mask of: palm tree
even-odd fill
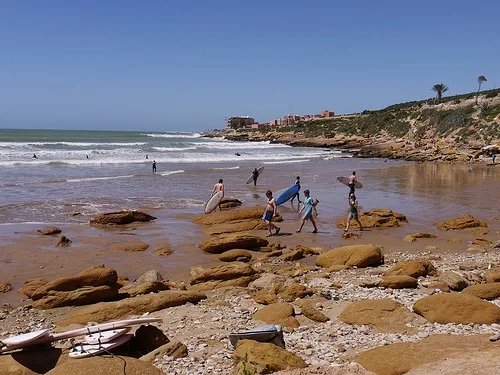
[[[437,102],[440,102],[442,98],[442,94],[447,91],[448,91],[448,86],[442,83],[437,83],[439,84],[435,84],[432,88],[432,90],[436,92],[436,98]]]
[[[478,100],[478,96],[481,88],[481,84],[486,81],[487,81],[486,77],[481,75],[477,78],[478,86],[478,90],[476,96],[476,100],[475,102],[477,106]]]

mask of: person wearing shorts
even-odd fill
[[[267,199],[268,199],[265,212],[264,213],[262,219],[268,226],[269,234],[267,237],[272,236],[272,229],[276,230],[275,231],[275,234],[279,234],[280,230],[280,228],[274,225],[272,222],[273,217],[276,216],[277,212],[277,205],[275,199],[272,194],[272,191],[268,190],[266,193]]]
[[[299,212],[299,216],[304,210],[304,215],[303,215],[301,224],[298,230],[296,230],[296,233],[300,233],[306,221],[306,220],[310,220],[314,227],[314,229],[312,233],[316,233],[318,232],[317,228],[316,223],[313,217],[313,208],[319,203],[318,199],[314,200],[310,196],[310,191],[306,189],[304,192],[305,197],[304,201],[304,205],[300,211]]]
[[[353,219],[357,222],[359,226],[361,231],[363,230],[363,226],[360,220],[359,219],[357,207],[357,203],[356,198],[354,194],[350,194],[349,199],[349,211],[347,223],[346,227],[343,232],[348,232],[351,220]]]

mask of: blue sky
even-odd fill
[[[43,1],[3,1],[0,7],[0,128],[98,129],[121,130],[199,130],[222,127],[226,115],[251,115],[262,122],[288,114],[291,101],[293,113],[317,113],[324,109],[345,113],[381,108],[394,103],[431,97],[433,84],[443,82],[449,86],[448,95],[477,90],[477,75],[485,75],[488,81],[482,86],[487,89],[500,86],[500,59],[498,18],[500,1],[370,1],[240,1],[220,0],[80,1],[47,0]]]

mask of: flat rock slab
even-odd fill
[[[488,300],[492,300],[500,297],[500,282],[492,282],[494,283],[489,283],[473,285],[466,288],[461,291],[465,294],[470,294],[479,298]]]
[[[319,255],[316,260],[316,264],[321,267],[328,268],[334,265],[344,265],[352,267],[353,266],[360,268],[379,265],[383,262],[383,258],[380,247],[375,245],[350,245],[329,250]]]
[[[115,251],[138,252],[146,251],[149,247],[149,245],[145,243],[139,242],[135,242],[133,243],[129,243],[113,244],[109,246],[109,249]]]
[[[408,222],[405,215],[398,213],[394,212],[390,209],[386,208],[380,209],[375,209],[361,213],[359,216],[359,218],[364,228],[398,227],[403,224]],[[345,228],[347,222],[347,218],[342,218],[337,221],[337,228]],[[357,221],[350,221],[353,228],[358,226]]]
[[[487,324],[500,323],[500,307],[469,294],[457,293],[447,293],[445,294],[437,294],[425,297],[417,301],[413,307],[414,312],[422,316],[429,321],[444,324],[450,323],[461,324]]]
[[[198,216],[193,219],[194,223],[205,225],[211,225],[225,223],[240,220],[257,219],[261,219],[264,211],[263,207],[259,206],[252,207],[248,207],[242,208],[236,210],[228,211],[222,211],[212,212],[211,214]]]
[[[477,219],[471,215],[463,215],[463,216],[448,220],[437,223],[437,229],[442,230],[461,230],[469,228],[483,227],[487,227],[487,223],[485,221]]]
[[[206,252],[214,254],[220,254],[226,251],[234,249],[254,249],[266,246],[270,243],[267,240],[258,236],[246,234],[230,234],[228,235],[220,236],[216,238],[210,239],[201,243],[199,246],[200,249]]]
[[[429,275],[435,276],[437,273],[436,269],[430,261],[425,259],[414,259],[414,260],[399,262],[384,274],[392,276],[399,275],[403,275],[410,276],[415,278],[422,277]]]
[[[120,212],[115,212],[99,214],[95,216],[91,221],[90,219],[90,225],[98,226],[121,225],[129,224],[135,222],[148,222],[156,219],[157,218],[144,212],[136,211],[118,211]]]
[[[498,352],[500,345],[498,342],[492,343],[488,341],[488,335],[469,335],[465,336],[457,335],[433,335],[414,343],[400,343],[377,347],[361,353],[356,359],[363,367],[380,375],[396,375],[405,374],[414,368],[427,364],[433,364],[451,357],[451,358],[468,354],[480,354],[486,351],[495,350],[498,358]],[[469,375],[474,373],[457,371],[452,374],[465,374]],[[477,374],[488,374],[491,372],[477,372]],[[437,374],[437,372],[432,371],[425,374]],[[494,371],[491,374],[498,372]]]

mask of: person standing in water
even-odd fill
[[[272,229],[274,229],[276,235],[279,234],[281,228],[278,227],[272,223],[272,219],[276,216],[277,212],[277,205],[275,199],[272,194],[272,193],[271,189],[266,192],[266,196],[268,200],[267,202],[266,209],[262,218],[262,219],[268,226],[269,233],[268,237],[272,236]]]
[[[351,176],[349,178],[348,186],[350,189],[349,195],[354,194],[355,190],[355,185],[357,181],[356,174],[356,173],[357,172],[353,171]]]
[[[157,168],[156,166],[156,162],[157,161],[153,160],[152,165],[152,171],[153,173],[156,172]]]
[[[358,203],[354,194],[350,194],[349,199],[349,211],[347,223],[346,227],[343,232],[348,232],[351,220],[353,219],[356,220],[359,226],[361,231],[363,230],[363,226],[360,220],[359,219],[357,207]]]
[[[299,204],[303,202],[300,201],[300,196],[299,194],[301,186],[300,185],[300,176],[297,176],[296,178],[295,185],[299,186],[298,187],[298,191],[291,199],[291,203],[293,204],[294,199],[297,198]]]
[[[306,220],[310,220],[313,225],[314,229],[312,233],[318,233],[316,223],[313,217],[313,208],[319,203],[318,199],[314,200],[310,196],[310,192],[307,188],[304,192],[305,197],[304,201],[304,205],[300,211],[299,210],[299,215],[304,211],[305,211],[300,227],[296,231],[296,233],[300,233],[306,221]]]
[[[219,179],[218,183],[215,184],[212,193],[212,198],[216,193],[221,192],[222,192],[222,196],[224,197],[224,190],[223,179]],[[219,209],[221,212],[221,208],[219,203]]]
[[[256,186],[257,180],[259,176],[259,173],[256,167],[252,173],[253,181],[254,182],[254,186]]]
[[[33,154],[33,158],[35,158],[36,160],[37,157],[35,153]]]

